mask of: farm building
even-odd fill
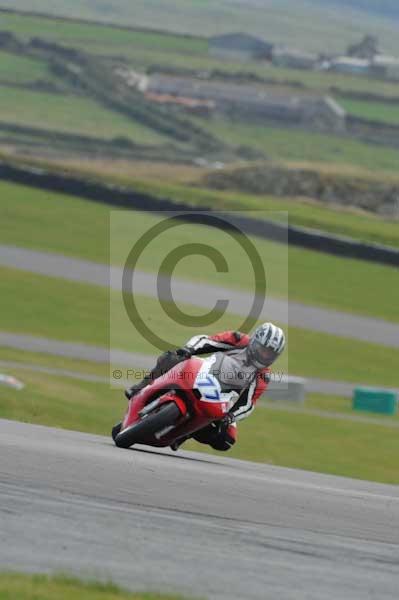
[[[355,74],[362,75],[366,75],[370,74],[370,64],[371,64],[369,60],[349,57],[340,57],[331,61],[329,65],[329,70],[340,73]]]
[[[332,98],[315,95],[295,94],[263,86],[230,84],[179,77],[171,77],[160,75],[150,76],[146,92],[148,97],[153,99],[157,96],[165,96],[169,98],[176,98],[176,103],[181,103],[182,98],[212,102],[213,111],[251,121],[279,121],[288,124],[306,125],[318,129],[341,131],[345,129],[346,121],[346,113]]]
[[[379,55],[374,57],[371,63],[371,67],[370,67],[372,74],[376,75],[376,76],[392,80],[396,80],[399,81],[399,58],[383,55]]]
[[[312,69],[316,67],[318,62],[318,58],[316,55],[304,52],[298,50],[281,47],[274,47],[272,53],[272,61],[274,66],[298,69]]]
[[[269,43],[249,34],[241,33],[233,33],[229,34],[220,35],[209,38],[208,45],[208,50],[210,55],[216,58],[244,61],[255,60],[271,59],[273,44]]]

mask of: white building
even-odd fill
[[[340,73],[355,74],[368,75],[370,72],[371,63],[369,60],[343,56],[332,60],[330,63],[329,70]]]

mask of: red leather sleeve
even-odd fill
[[[255,404],[261,395],[266,391],[268,384],[270,380],[271,372],[269,368],[266,368],[259,372],[257,376],[257,383],[252,400],[252,403]]]
[[[249,336],[240,332],[236,331],[226,331],[210,336],[209,335],[209,340],[225,343],[237,348],[243,348],[247,346],[249,342]]]

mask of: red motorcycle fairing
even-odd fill
[[[154,438],[144,443],[156,446],[168,446],[181,437],[189,435],[215,421],[223,418],[228,411],[229,407],[227,403],[223,401],[215,388],[212,377],[205,375],[204,379],[198,378],[201,368],[204,363],[201,359],[193,357],[178,364],[163,375],[155,380],[134,396],[129,402],[127,411],[122,423],[121,431],[140,421],[142,412],[146,407],[150,408],[150,403],[157,399],[156,408],[167,402],[174,402],[179,409],[181,416],[174,428],[159,439]],[[201,387],[201,393],[195,385],[200,380],[205,387]]]

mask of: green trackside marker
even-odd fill
[[[393,415],[397,413],[398,403],[397,394],[393,391],[362,387],[358,387],[354,389],[352,408],[355,410],[360,410]]]

